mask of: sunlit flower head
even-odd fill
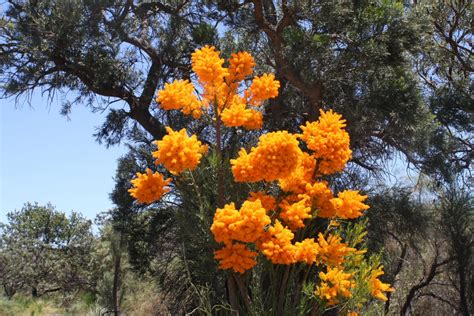
[[[371,271],[369,283],[369,287],[371,291],[372,296],[373,296],[383,301],[387,301],[387,298],[384,292],[393,292],[394,290],[390,285],[382,282],[378,279],[378,277],[384,274],[382,266],[378,267],[378,268]]]
[[[173,174],[179,174],[187,169],[192,170],[196,168],[202,157],[207,152],[208,146],[204,145],[197,139],[196,135],[188,136],[185,129],[179,131],[173,131],[170,127],[166,127],[168,135],[164,136],[162,140],[154,142],[158,146],[158,150],[152,153],[153,157],[156,158],[156,164],[163,164],[167,170],[168,170]]]
[[[263,207],[268,211],[275,210],[276,208],[276,199],[272,196],[264,193],[264,192],[259,191],[257,192],[250,192],[250,197],[246,200],[251,201],[256,201],[257,199],[261,201]]]
[[[194,85],[187,80],[176,80],[171,83],[165,83],[165,87],[158,92],[156,100],[159,104],[162,109],[167,110],[180,110],[186,115],[191,115],[195,118],[200,118],[202,114],[202,103],[198,99],[194,91],[195,90]]]
[[[249,155],[245,150],[241,151],[239,157],[231,160],[233,176],[237,182],[274,181],[289,176],[296,167],[301,153],[296,136],[285,131],[278,131],[265,134],[260,137],[257,147],[252,148]]]
[[[313,205],[317,210],[317,217],[327,218],[336,217],[336,211],[333,204],[330,200],[334,197],[331,190],[328,186],[327,182],[322,181],[320,182],[315,182],[311,184],[308,183],[306,186],[305,191],[306,194],[312,197],[312,201]]]
[[[362,202],[367,199],[367,195],[361,195],[356,191],[346,190],[339,193],[337,198],[334,198],[330,200],[334,207],[336,211],[337,216],[341,218],[348,219],[352,219],[357,218],[363,215],[362,211],[366,210],[370,207]]]
[[[336,268],[327,267],[327,272],[325,273],[321,271],[319,274],[321,280],[321,284],[316,287],[315,294],[322,299],[326,301],[329,306],[335,305],[339,303],[340,298],[347,298],[352,297],[351,289],[355,287],[355,283],[351,280],[352,274],[350,273],[346,273],[341,269],[336,267]]]
[[[276,98],[278,95],[278,91],[280,87],[280,81],[276,80],[274,74],[263,74],[261,77],[255,76],[249,88],[250,98],[250,103],[254,105],[260,105],[264,101],[271,98]]]
[[[309,265],[314,264],[316,261],[317,256],[319,252],[319,244],[312,238],[307,238],[300,242],[296,242],[295,245],[296,248],[295,257],[298,262],[304,262]]]
[[[223,82],[225,76],[229,75],[228,69],[223,66],[225,61],[220,57],[220,53],[215,47],[206,45],[200,49],[197,49],[191,56],[192,66],[193,72],[197,75],[200,82],[204,85],[215,84],[219,84]]]
[[[257,256],[257,253],[248,249],[244,244],[238,243],[231,243],[225,245],[222,249],[215,251],[215,259],[219,260],[220,263],[219,268],[222,269],[231,269],[236,272],[242,274],[256,265],[255,257]]]
[[[296,262],[296,247],[292,243],[294,236],[291,230],[285,227],[277,220],[276,220],[274,225],[269,228],[268,231],[257,244],[258,249],[274,264],[291,264]]]
[[[145,204],[151,203],[158,200],[166,193],[170,190],[167,186],[172,180],[169,178],[165,180],[163,175],[157,172],[153,173],[148,167],[145,173],[137,173],[136,178],[131,180],[133,187],[128,190],[131,196],[138,200],[138,202]]]
[[[234,203],[226,204],[223,209],[218,208],[214,216],[214,220],[211,229],[216,241],[227,243],[233,240],[244,242],[254,242],[259,239],[264,232],[264,227],[271,222],[270,217],[266,215],[266,210],[262,206],[261,202],[258,199],[254,201],[245,201],[240,209],[236,211]]]
[[[341,115],[335,113],[331,110],[326,112],[320,110],[320,117],[318,121],[314,122],[307,122],[305,126],[300,126],[303,132],[300,137],[307,145],[308,148],[312,151],[315,158],[319,159],[318,170],[321,174],[329,174],[340,171],[344,168],[347,162],[351,157],[352,152],[349,147],[350,143],[349,135],[344,129],[346,125],[344,120]]]
[[[284,199],[279,205],[281,209],[279,216],[284,222],[289,227],[294,231],[305,226],[303,221],[311,217],[311,205],[309,196],[301,195],[297,201],[289,201],[288,199]]]
[[[229,59],[229,74],[228,78],[227,78],[229,82],[240,81],[251,75],[253,72],[253,68],[256,64],[252,55],[244,51],[245,52],[232,53]]]
[[[262,128],[263,122],[263,116],[261,112],[254,109],[250,109],[246,108],[245,102],[239,95],[234,95],[232,101],[229,106],[224,109],[221,114],[221,119],[224,125],[228,127],[242,127],[248,130],[253,130]]]
[[[282,190],[286,192],[300,193],[304,193],[306,188],[306,184],[310,183],[314,176],[314,172],[316,161],[311,155],[305,152],[301,152],[297,165],[294,171],[287,177],[279,180],[279,185]]]
[[[318,238],[319,249],[318,260],[322,263],[332,266],[339,266],[345,261],[345,257],[352,253],[356,252],[356,249],[350,247],[345,243],[341,242],[341,237],[330,233],[326,239],[320,232]]]

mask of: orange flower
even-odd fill
[[[250,109],[246,109],[246,105],[241,97],[234,95],[229,107],[225,108],[221,114],[221,119],[225,126],[230,127],[243,127],[248,130],[260,129],[263,124],[263,117],[262,113],[256,110]]]
[[[294,231],[305,226],[303,222],[304,220],[312,217],[311,214],[310,197],[306,195],[299,195],[299,201],[295,202],[290,202],[286,199],[281,202],[279,206],[282,209],[279,215],[280,218]]]
[[[327,301],[329,306],[335,305],[339,303],[339,297],[343,297],[347,298],[352,297],[352,293],[350,291],[351,288],[355,287],[355,283],[351,280],[352,274],[348,273],[344,273],[343,269],[327,267],[327,273],[321,272],[320,271],[319,276],[322,282],[315,290],[315,294],[321,298]]]
[[[141,173],[136,174],[137,177],[131,181],[133,187],[127,191],[136,199],[143,204],[148,204],[160,199],[163,195],[170,190],[167,186],[172,180],[169,178],[165,180],[162,174],[157,172],[153,173],[148,167],[145,174]]]
[[[252,148],[249,155],[243,148],[238,158],[231,160],[233,176],[236,182],[254,182],[264,180],[268,182],[284,178],[290,175],[296,167],[301,151],[297,140],[295,136],[285,131],[274,132],[268,133],[260,137],[259,142],[257,147]]]
[[[327,112],[320,110],[320,119],[316,122],[307,122],[305,126],[300,126],[303,131],[300,137],[307,145],[309,149],[313,151],[313,156],[319,160],[318,171],[322,174],[329,174],[340,171],[344,168],[347,162],[351,157],[352,152],[349,147],[350,141],[349,134],[343,129],[346,125],[344,120],[341,115],[335,113],[331,110]]]
[[[319,233],[318,236],[319,252],[318,257],[318,261],[324,264],[332,266],[339,266],[345,261],[345,257],[351,253],[355,252],[357,249],[349,247],[346,243],[341,243],[341,237],[336,235],[329,234],[327,241],[321,233]]]
[[[240,182],[256,182],[261,180],[261,176],[257,166],[254,165],[254,156],[250,154],[243,148],[239,152],[239,157],[236,159],[231,159],[230,161],[232,165],[232,171],[235,181]]]
[[[230,243],[232,239],[232,232],[229,228],[230,225],[237,222],[241,219],[240,213],[235,208],[235,203],[226,204],[222,209],[218,208],[215,213],[213,223],[211,227],[211,231],[213,234],[216,241],[219,242]]]
[[[309,265],[313,264],[316,260],[319,253],[319,244],[312,238],[306,238],[301,242],[297,242],[295,243],[296,251],[295,255],[296,261],[300,262],[304,262]]]
[[[220,261],[219,269],[231,269],[238,273],[242,274],[256,265],[255,257],[257,256],[257,253],[248,249],[244,244],[238,243],[233,243],[225,245],[222,249],[215,251],[215,259]]]
[[[336,216],[336,211],[333,204],[331,203],[331,199],[334,197],[332,192],[325,181],[317,182],[311,184],[307,183],[305,190],[306,194],[312,197],[313,205],[318,209],[317,216],[319,217],[326,218],[330,218]]]
[[[285,227],[277,220],[276,220],[274,225],[268,229],[268,231],[257,244],[258,249],[274,264],[291,264],[296,262],[296,248],[291,242],[295,235],[289,229]]]
[[[232,99],[232,91],[229,90],[229,86],[224,82],[224,78],[228,76],[229,72],[227,68],[223,67],[224,59],[220,58],[220,52],[215,49],[215,47],[206,45],[200,49],[198,49],[191,55],[192,68],[204,90],[203,95],[203,102],[206,106],[210,103],[216,101],[220,110]]]
[[[169,127],[165,127],[168,133],[161,141],[157,141],[154,143],[158,146],[158,150],[152,153],[153,157],[156,158],[156,164],[162,163],[172,174],[179,174],[187,169],[192,170],[196,168],[202,157],[208,150],[207,146],[202,144],[197,138],[196,135],[188,136],[184,128],[178,132],[174,131]]]
[[[383,271],[383,266],[381,266],[376,269],[371,271],[371,273],[369,283],[369,287],[373,296],[383,301],[387,301],[387,297],[386,296],[383,292],[392,292],[395,290],[389,286],[391,285],[382,282],[377,278],[385,273]]]
[[[251,201],[256,201],[257,199],[261,201],[262,205],[265,209],[266,211],[275,210],[276,208],[276,199],[270,195],[264,193],[264,192],[259,191],[257,192],[250,192],[250,197],[246,200]]]
[[[250,97],[251,97],[249,102],[254,105],[258,106],[264,101],[271,98],[276,98],[278,95],[278,90],[280,86],[280,81],[276,80],[274,74],[264,74],[260,77],[256,76],[253,80],[251,86],[249,87]]]
[[[239,211],[236,210],[234,203],[226,204],[223,209],[217,209],[211,229],[216,241],[228,243],[232,240],[235,240],[243,242],[254,242],[261,237],[264,231],[264,227],[270,224],[271,220],[266,214],[266,210],[262,206],[260,200],[253,201],[245,201]]]
[[[240,81],[244,79],[253,73],[253,68],[256,64],[252,55],[244,51],[245,52],[232,53],[229,62],[229,71],[228,82]]]
[[[305,192],[306,184],[310,183],[313,177],[314,173],[314,169],[316,164],[316,160],[312,156],[305,152],[301,152],[297,165],[294,171],[287,177],[279,180],[279,185],[282,190],[286,192],[301,193]]]
[[[176,80],[171,83],[165,83],[164,89],[158,92],[156,100],[164,110],[180,110],[186,115],[192,115],[196,119],[201,117],[202,111],[202,104],[194,93],[194,85],[187,80]]]
[[[368,210],[369,206],[363,203],[361,203],[367,199],[367,195],[361,195],[356,191],[346,190],[339,193],[337,198],[334,198],[330,200],[334,207],[336,211],[337,216],[344,219],[353,219],[361,216],[364,214],[360,211]]]
[[[209,84],[219,84],[223,82],[225,76],[228,76],[229,73],[227,68],[223,67],[224,59],[220,58],[220,52],[215,49],[215,47],[206,45],[200,49],[198,49],[191,55],[192,67],[194,73],[198,76],[200,83],[204,85]]]

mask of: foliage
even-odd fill
[[[354,154],[351,162],[370,171],[381,171],[382,163],[401,151],[410,163],[428,173],[447,178],[450,169],[463,170],[469,166],[472,149],[470,137],[472,133],[472,102],[470,98],[472,65],[468,57],[471,52],[469,23],[472,7],[468,1],[425,1],[414,6],[404,5],[399,1],[278,1],[256,0],[242,2],[232,1],[174,1],[170,2],[108,1],[43,1],[29,2],[11,0],[2,18],[1,39],[2,90],[5,96],[18,96],[38,88],[51,95],[69,89],[77,91],[77,99],[64,105],[67,114],[75,103],[86,102],[94,111],[108,110],[107,120],[96,134],[98,140],[112,146],[124,139],[141,141],[148,136],[143,129],[157,139],[164,137],[166,123],[180,128],[190,121],[153,106],[154,92],[173,78],[183,78],[182,86],[191,79],[191,54],[194,47],[210,44],[218,45],[226,52],[243,49],[251,51],[259,63],[259,70],[273,69],[281,87],[278,98],[264,105],[269,129],[297,130],[299,125],[317,118],[320,109],[329,105],[348,120]],[[182,110],[192,112],[197,103],[190,98]]]
[[[94,266],[90,259],[89,255],[93,248],[94,239],[91,230],[91,222],[82,217],[79,213],[73,212],[69,217],[58,211],[50,204],[43,206],[27,203],[21,210],[7,213],[8,223],[2,226],[0,256],[2,279],[2,284],[10,297],[20,290],[30,290],[34,298],[50,292],[61,291],[65,293],[81,289],[91,289],[94,285]]]

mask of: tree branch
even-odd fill
[[[318,81],[310,83],[306,83],[297,71],[292,66],[290,62],[285,57],[283,52],[284,44],[282,36],[283,29],[295,23],[288,8],[285,9],[283,17],[276,27],[269,23],[264,14],[263,5],[261,0],[250,0],[253,4],[255,20],[260,29],[265,33],[271,42],[275,61],[275,65],[277,73],[288,80],[291,84],[304,94],[309,99],[311,107],[308,110],[308,120],[316,120],[319,114],[318,111],[322,106],[322,83]]]

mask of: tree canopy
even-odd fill
[[[401,151],[409,162],[422,170],[447,177],[450,170],[467,169],[472,159],[472,101],[470,97],[472,62],[468,57],[472,52],[469,30],[470,4],[457,0],[445,7],[444,2],[422,3],[408,7],[397,1],[246,1],[173,1],[169,2],[111,1],[37,1],[31,2],[11,0],[2,18],[1,37],[2,90],[5,96],[18,96],[38,88],[49,95],[70,90],[77,91],[77,99],[64,103],[63,112],[68,113],[74,103],[83,101],[94,110],[108,111],[107,119],[97,133],[97,139],[111,146],[124,139],[143,140],[144,130],[157,140],[165,134],[164,125],[178,124],[181,119],[158,108],[153,100],[157,89],[174,78],[188,78],[190,74],[190,53],[197,47],[210,43],[219,46],[225,52],[243,49],[252,51],[263,69],[273,69],[282,84],[279,98],[267,104],[266,115],[271,118],[268,128],[284,127],[295,128],[302,122],[316,119],[320,108],[332,107],[343,114],[350,124],[355,155],[352,162],[368,171],[380,170],[381,163]]]
[[[21,210],[8,213],[8,223],[1,226],[0,245],[0,266],[1,282],[7,294],[12,296],[18,290],[30,289],[33,296],[40,296],[50,292],[59,291],[67,292],[80,288],[90,288],[94,285],[93,272],[93,264],[89,256],[93,246],[94,240],[91,229],[91,221],[86,219],[76,212],[72,212],[70,216],[58,211],[50,204],[43,206],[27,203]]]

